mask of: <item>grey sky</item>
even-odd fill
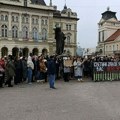
[[[96,47],[98,39],[98,26],[97,24],[101,18],[101,13],[105,12],[106,11],[108,6],[109,6],[111,11],[117,12],[116,15],[119,21],[120,19],[120,5],[119,7],[120,1],[118,0],[66,0],[67,7],[72,9],[72,11],[77,12],[78,16],[80,19],[78,22],[78,31],[77,42],[81,43],[79,45],[83,48],[87,48]],[[57,5],[57,8],[60,10],[62,10],[65,4],[65,0],[52,0],[53,4],[53,5]],[[46,4],[49,5],[49,1],[51,0],[45,0]]]

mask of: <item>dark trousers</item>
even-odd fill
[[[69,73],[64,73],[64,80],[65,82],[69,82]]]
[[[9,77],[6,82],[5,85],[11,86],[12,77]]]
[[[0,76],[0,87],[4,86],[3,85],[3,77]]]
[[[0,73],[0,87],[2,87],[4,82],[4,73]]]

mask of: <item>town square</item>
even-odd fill
[[[0,120],[89,120],[120,120],[120,97],[119,93],[120,83],[120,13],[119,11],[118,0],[104,1],[86,0],[82,1],[76,0],[33,0],[0,0]]]

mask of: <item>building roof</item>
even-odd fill
[[[105,11],[107,12],[102,13],[102,18],[105,20],[112,19],[110,18],[115,18],[117,21],[116,12],[109,11]]]
[[[45,1],[43,0],[31,0],[32,4],[35,4],[46,5]]]
[[[120,37],[120,29],[119,29],[109,37],[105,42],[107,42],[114,41],[119,35]]]

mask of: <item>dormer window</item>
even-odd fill
[[[38,4],[38,0],[36,0],[35,3]]]
[[[24,6],[27,7],[27,0],[24,0]]]
[[[68,17],[70,17],[70,12],[68,12]]]

